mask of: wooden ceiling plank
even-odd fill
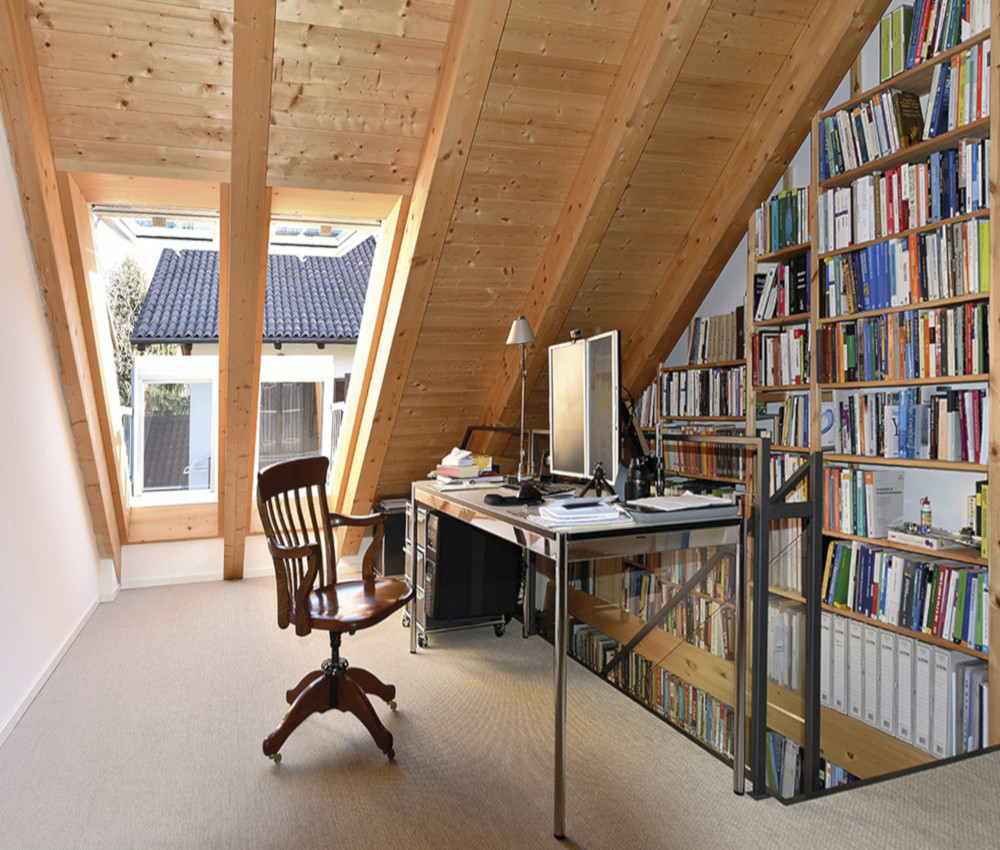
[[[433,284],[473,138],[511,0],[457,0],[453,16],[428,133],[418,169],[382,331],[377,341],[377,351],[370,373],[363,376],[366,400],[355,450],[357,456],[346,480],[335,481],[335,502],[353,510],[368,510],[375,496],[384,465],[385,453],[401,400],[431,288]],[[349,551],[357,539],[344,541]]]
[[[78,299],[64,210],[62,206],[26,6],[23,0],[5,0],[0,16],[0,102],[27,231],[62,385],[64,397],[99,556],[113,561],[116,574],[121,575],[121,536],[114,506],[113,485],[100,429],[95,380],[100,380],[88,362],[81,304]]]
[[[707,7],[690,4],[663,4],[654,0],[647,0],[589,145],[577,172],[521,313],[527,317],[534,331],[536,343],[526,350],[527,385],[533,386],[546,362],[548,346],[554,343],[597,250],[699,28]],[[511,424],[519,411],[514,410],[520,379],[519,351],[513,346],[504,348],[503,361],[476,421],[487,424]],[[496,441],[486,440],[486,445],[493,447]]]
[[[271,72],[274,46],[275,0],[235,0],[233,59],[233,117],[230,206],[225,398],[225,440],[222,452],[225,474],[219,497],[223,503],[224,579],[237,579],[243,576],[243,557],[251,507],[252,475],[256,441],[256,423],[270,209],[270,191],[267,187],[267,170]]]
[[[780,178],[808,130],[812,114],[826,102],[889,3],[885,0],[829,0],[817,4],[781,71],[726,164],[713,191],[708,193],[676,258],[663,273],[655,294],[642,312],[643,319],[631,330],[623,344],[623,384],[634,392],[645,388],[655,376],[659,359],[672,348],[740,240],[750,214]]]

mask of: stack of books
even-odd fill
[[[435,473],[437,480],[444,484],[458,482],[475,481],[479,483],[501,483],[503,479],[501,475],[493,473],[491,456],[487,455],[475,454],[466,450],[454,448],[449,454],[443,457],[440,463],[436,466]]]

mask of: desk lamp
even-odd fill
[[[526,372],[525,363],[525,344],[534,344],[535,340],[529,321],[523,316],[519,316],[512,324],[506,343],[508,345],[520,345],[520,350],[522,387],[521,392],[520,447],[518,473],[517,477],[519,482],[526,480],[528,476],[525,471],[524,422]]]

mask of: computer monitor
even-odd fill
[[[549,395],[550,467],[553,474],[576,478],[588,479],[594,474],[599,461],[609,486],[613,483],[619,466],[620,332],[616,330],[589,338],[549,346]]]

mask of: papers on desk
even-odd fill
[[[679,495],[669,495],[643,498],[625,503],[625,508],[636,522],[660,522],[674,520],[703,520],[733,517],[738,516],[738,506],[730,500],[714,496],[686,493]]]
[[[632,522],[632,518],[613,503],[616,496],[609,499],[589,498],[567,498],[551,504],[545,504],[539,508],[539,520],[551,527],[572,527],[614,525]]]
[[[461,490],[468,490],[480,488],[494,488],[503,483],[504,479],[502,475],[484,475],[473,478],[455,478],[439,475],[435,479],[428,483],[440,491]]]

